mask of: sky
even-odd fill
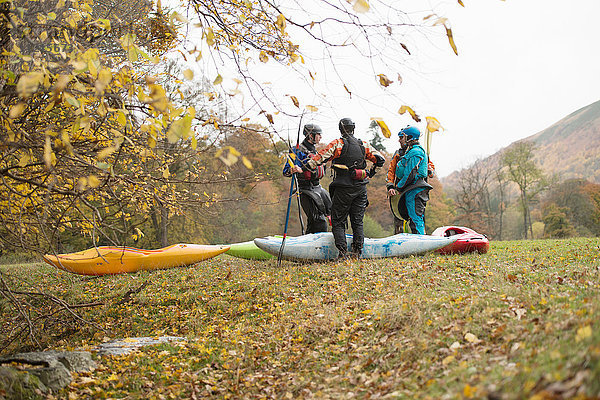
[[[422,107],[429,108],[447,130],[433,138],[431,157],[442,177],[473,162],[476,158],[492,154],[511,143],[545,129],[569,114],[600,99],[600,52],[598,48],[600,37],[600,24],[596,23],[600,11],[600,0],[573,0],[568,2],[557,0],[510,0],[505,1],[479,0],[465,2],[466,8],[452,8],[447,15],[451,22],[460,56],[438,55],[440,75],[423,85]]]
[[[392,131],[392,137],[383,142],[390,153],[398,147],[396,133],[409,123],[425,130],[425,116],[434,116],[444,128],[444,132],[434,132],[430,157],[436,166],[438,176],[443,177],[470,164],[478,158],[488,156],[515,141],[532,135],[550,126],[569,114],[600,99],[600,53],[597,49],[600,36],[600,0],[463,0],[464,8],[453,0],[393,0],[409,19],[419,24],[433,9],[437,15],[448,19],[458,50],[458,57],[451,49],[442,26],[412,31],[401,38],[411,51],[410,57],[395,43],[373,41],[379,52],[398,63],[386,63],[373,59],[363,60],[343,49],[324,50],[300,41],[300,49],[307,57],[306,64],[283,68],[272,61],[265,64],[257,62],[250,67],[263,89],[292,106],[289,95],[297,96],[302,106],[312,105],[318,108],[316,112],[304,114],[303,123],[316,123],[323,127],[325,144],[339,136],[337,125],[340,118],[351,117],[357,123],[356,136],[365,139],[370,138],[366,131],[372,117],[382,118]],[[274,129],[282,136],[295,140],[299,118],[274,113]],[[202,67],[205,72],[211,63],[230,85],[236,72],[205,56]],[[378,6],[378,0],[371,0],[371,9],[361,17],[374,20],[389,18]],[[416,123],[406,114],[401,115],[397,112],[401,105],[408,105],[420,115],[424,122]],[[384,73],[394,82],[388,89],[372,84],[376,73]],[[312,72],[318,78],[313,81],[299,79],[291,69],[304,69]],[[289,10],[296,19],[313,9],[308,7]],[[341,37],[348,32],[325,31],[325,37]],[[253,101],[262,101],[246,95],[241,100],[246,108]],[[353,95],[348,94],[341,83],[347,86]],[[266,124],[263,113],[258,121]],[[271,112],[266,104],[264,110]]]

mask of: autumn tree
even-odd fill
[[[505,151],[502,157],[502,163],[507,169],[508,178],[518,185],[520,193],[520,203],[523,216],[523,237],[527,240],[529,232],[531,238],[533,235],[530,208],[531,202],[539,195],[541,191],[547,188],[548,184],[547,178],[533,160],[535,145],[531,142],[522,141],[515,144]]]
[[[566,209],[559,207],[554,203],[548,203],[543,209],[544,237],[551,238],[562,238],[575,236],[576,232],[574,228],[567,218]]]
[[[498,195],[496,201],[496,206],[498,218],[497,219],[497,240],[502,240],[503,234],[503,222],[504,214],[506,209],[507,193],[506,194],[507,186],[507,179],[506,174],[501,165],[495,168],[493,175],[495,179],[496,189]]]
[[[101,6],[109,3],[67,2],[59,0],[46,2],[12,2],[7,13],[10,36],[1,66],[3,75],[1,103],[2,107],[0,139],[2,150],[0,161],[1,190],[0,217],[2,221],[2,240],[5,246],[20,246],[28,249],[53,248],[61,231],[72,230],[90,238],[94,244],[101,240],[120,243],[130,234],[132,207],[138,203],[143,211],[155,189],[164,183],[166,164],[159,160],[161,151],[154,151],[156,140],[167,135],[184,135],[185,127],[193,112],[176,109],[169,104],[163,89],[137,73],[134,66],[150,60],[163,50],[153,48],[150,34],[144,26],[149,22],[150,2],[122,2],[109,14]],[[144,50],[135,38],[150,42],[150,46]],[[118,16],[131,18],[126,26]],[[150,170],[148,160],[158,161]]]
[[[556,185],[550,189],[544,199],[543,208],[547,208],[554,203],[564,214],[570,224],[578,235],[585,236],[596,236],[600,235],[600,198],[598,195],[600,192],[600,185],[589,182],[583,179],[570,179]]]
[[[600,184],[593,183],[588,181],[583,187],[583,191],[588,195],[590,200],[595,206],[595,210],[591,216],[591,222],[595,225],[591,228],[592,232],[595,236],[600,236]]]
[[[105,244],[130,244],[144,233],[138,228],[146,223],[157,203],[170,215],[179,215],[187,202],[206,202],[200,186],[228,181],[221,175],[206,177],[198,153],[209,148],[212,142],[203,139],[202,131],[221,128],[216,122],[216,110],[197,114],[195,107],[177,105],[159,82],[160,68],[156,67],[164,53],[176,45],[179,16],[151,12],[152,3],[141,1],[102,2],[57,0],[44,2],[24,1],[3,2],[2,27],[5,32],[0,69],[0,247],[57,252],[62,251],[66,239],[80,237],[88,240],[76,244],[87,247]],[[31,323],[51,316],[64,327],[60,314],[77,315],[62,306],[53,311],[54,300],[29,302],[14,294],[0,271],[0,293],[15,310],[16,335],[36,332]],[[187,72],[180,80],[191,78]]]
[[[494,231],[495,222],[491,210],[490,187],[493,172],[483,160],[478,160],[467,168],[460,171],[457,187],[454,190],[454,203],[457,210],[457,214],[455,218],[456,223],[468,226],[483,233],[490,234]]]
[[[176,71],[156,66],[163,54],[176,44],[179,16],[175,12],[166,17],[159,8],[152,13],[152,2],[132,1],[66,2],[60,1],[8,3],[7,24],[10,35],[2,61],[2,118],[0,174],[3,178],[0,217],[3,223],[1,239],[5,247],[18,246],[28,249],[61,249],[61,236],[86,236],[93,245],[112,243],[121,245],[142,234],[139,228],[151,216],[159,244],[166,246],[168,218],[181,212],[181,204],[198,197],[196,186],[214,181],[227,182],[222,176],[200,179],[204,166],[194,161],[198,154],[212,147],[206,131],[219,133],[226,128],[215,123],[219,110],[215,107],[197,107],[197,98],[220,99],[207,88],[193,96],[183,83],[194,76],[187,71]],[[188,185],[184,192],[180,185]]]

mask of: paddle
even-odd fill
[[[296,180],[296,193],[297,197],[298,213],[299,218],[301,227],[301,234],[304,235],[305,233],[305,229],[304,222],[302,216],[301,207],[299,187],[297,175],[298,174],[294,174],[292,178]]]
[[[294,190],[294,186],[297,180],[296,173],[292,173],[292,177],[291,181],[287,207],[286,216],[282,241],[278,255],[277,266],[280,267],[283,252],[287,235],[287,231],[288,227],[289,217],[291,206],[291,199],[293,195]],[[303,113],[300,118],[297,136],[296,150],[295,154],[296,156],[298,151],[300,142],[299,143],[300,133],[302,123]],[[291,159],[287,161],[290,162],[290,168],[293,168],[293,163]],[[302,227],[302,231],[304,230],[303,225],[302,219],[301,218]]]

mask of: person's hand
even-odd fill
[[[293,169],[292,167],[292,172],[295,173],[301,173],[303,172],[302,168],[296,165],[294,165]]]
[[[398,193],[395,188],[390,188],[388,191],[388,195],[389,197],[397,195]]]
[[[368,172],[367,175],[370,179],[371,178],[377,173],[377,166],[375,165],[374,164]]]

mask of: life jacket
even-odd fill
[[[353,186],[367,184],[366,175],[366,161],[365,157],[366,151],[362,141],[351,135],[342,138],[344,144],[340,156],[333,160],[332,163],[335,175],[332,184],[334,186]]]

